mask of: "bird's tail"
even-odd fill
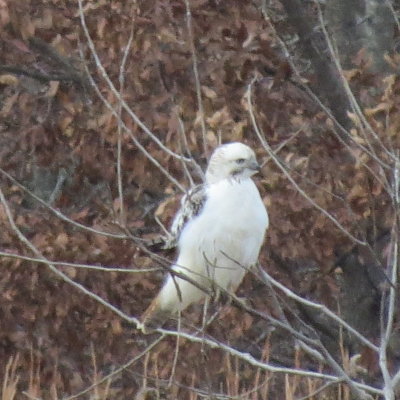
[[[174,314],[172,308],[161,307],[159,296],[157,296],[152,302],[146,310],[142,316],[141,320],[142,324],[141,329],[144,334],[151,333],[154,329],[159,328]]]

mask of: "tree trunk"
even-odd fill
[[[393,50],[395,21],[391,11],[386,2],[381,0],[328,0],[326,7],[326,18],[330,32],[336,44],[344,68],[352,68],[354,57],[361,49],[365,49],[366,54],[370,61],[369,68],[371,72],[385,72],[388,66],[384,59],[384,54]]]

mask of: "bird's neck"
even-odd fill
[[[249,176],[245,176],[241,174],[233,174],[226,177],[220,177],[210,176],[206,177],[206,183],[208,186],[216,184],[223,182],[228,182],[232,184],[237,183],[241,183],[251,179]]]

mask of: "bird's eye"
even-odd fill
[[[239,158],[241,159],[237,159],[236,162],[238,164],[242,164],[246,161],[245,160],[244,158]]]

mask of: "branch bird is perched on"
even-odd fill
[[[207,168],[205,184],[195,187],[182,199],[182,205],[172,224],[171,233],[178,238],[179,255],[172,269],[177,272],[188,277],[188,280],[170,274],[161,290],[145,312],[142,319],[144,333],[150,328],[160,327],[165,320],[194,303],[198,302],[207,296],[207,292],[220,288],[233,292],[237,289],[247,270],[256,263],[268,224],[268,215],[257,188],[251,178],[259,169],[254,151],[244,144],[236,142],[220,146],[213,152]],[[196,282],[198,286],[193,285],[190,281]]]

